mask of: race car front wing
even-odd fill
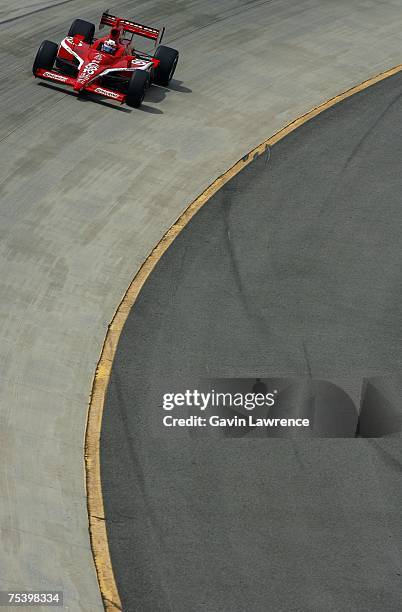
[[[73,77],[64,75],[52,70],[36,69],[35,77],[63,84],[74,88],[76,85],[77,79]],[[90,83],[81,90],[82,91],[93,93],[111,99],[115,100],[123,104],[125,102],[126,96],[124,93],[115,91],[98,85]]]

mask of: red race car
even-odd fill
[[[77,18],[72,24],[67,37],[62,40],[59,46],[55,43],[47,40],[43,41],[39,48],[33,64],[33,75],[37,77],[70,86],[78,93],[89,92],[124,103],[131,107],[138,108],[142,103],[147,88],[153,83],[164,86],[168,85],[172,78],[177,65],[179,54],[177,50],[160,45],[164,32],[164,28],[160,30],[127,20],[118,18],[106,12],[101,17],[100,29],[106,25],[111,28],[109,35],[95,39],[95,25]],[[134,35],[154,41],[154,48],[152,54],[134,49],[133,44]]]

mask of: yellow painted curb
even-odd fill
[[[101,593],[106,612],[114,612],[122,608],[111,562],[105,520],[101,481],[100,458],[100,438],[104,403],[112,366],[120,335],[130,311],[147,279],[160,259],[181,231],[212,196],[256,157],[264,153],[269,146],[273,145],[290,133],[325,110],[361,91],[381,81],[402,71],[401,64],[368,80],[342,93],[310,111],[289,124],[257,147],[218,178],[195,200],[189,206],[166,233],[143,264],[132,282],[118,308],[109,327],[95,374],[89,406],[85,439],[85,456],[87,503],[88,507],[90,538]]]

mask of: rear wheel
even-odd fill
[[[167,86],[171,80],[173,76],[178,62],[179,54],[177,50],[164,46],[159,46],[155,52],[154,57],[159,60],[160,63],[153,73],[153,79],[155,83],[163,86]]]
[[[143,100],[145,96],[145,91],[148,86],[149,82],[149,76],[148,72],[141,70],[137,70],[133,72],[133,73],[129,82],[127,91],[126,100],[126,104],[131,107],[137,108],[140,107]]]
[[[95,32],[95,25],[89,22],[80,19],[76,19],[71,25],[68,34],[69,37],[73,37],[76,35],[80,35],[84,36],[85,42],[91,44],[93,40]]]
[[[33,74],[36,74],[37,69],[51,70],[54,65],[58,50],[58,46],[56,43],[46,40],[41,43],[41,44],[36,55],[33,65]]]

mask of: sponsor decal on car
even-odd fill
[[[81,40],[75,43],[74,42],[74,38],[72,37],[66,37],[65,40],[69,42],[69,43],[79,47],[83,46],[83,42]]]
[[[141,60],[141,59],[136,58],[131,61],[131,68],[134,68],[140,70],[146,70],[152,66],[152,62],[148,61]]]
[[[94,90],[95,93],[106,96],[112,98],[117,99],[119,98],[119,94],[115,92],[113,92],[109,90],[99,87]]]
[[[63,82],[67,82],[68,81],[68,77],[55,73],[51,72],[45,72],[43,75],[43,77],[51,78],[52,79]]]
[[[102,61],[102,56],[101,54],[97,54],[90,63],[89,63],[83,68],[82,72],[78,78],[78,82],[82,82],[86,80],[92,76],[99,70],[101,61]]]

